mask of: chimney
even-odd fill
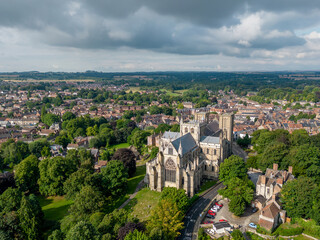
[[[266,176],[265,175],[261,175],[261,184],[265,185],[266,183]]]
[[[282,185],[283,185],[283,178],[278,178],[277,180],[277,184]]]
[[[278,170],[278,164],[274,163],[273,166],[273,170],[276,171]]]
[[[288,167],[288,172],[292,174],[293,170],[293,167],[291,166]]]

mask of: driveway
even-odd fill
[[[249,223],[252,222],[256,224],[258,223],[259,213],[260,212],[252,213],[252,208],[248,206],[245,212],[241,217],[237,217],[235,216],[229,211],[228,202],[227,200],[221,200],[218,202],[223,204],[223,206],[220,210],[216,215],[214,221],[215,222],[219,222],[219,220],[223,219],[228,221],[231,224],[229,225],[237,226],[237,224],[240,228],[244,226],[248,226]],[[207,218],[206,218],[206,220],[211,220]]]

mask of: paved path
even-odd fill
[[[128,199],[117,209],[121,209],[125,207],[131,200],[132,199],[135,197],[139,190],[143,188],[145,186],[144,179],[142,179],[137,186],[134,193],[130,195],[129,199]]]
[[[221,183],[219,183],[210,190],[205,194],[198,199],[189,210],[186,215],[184,221],[184,225],[185,227],[181,233],[179,239],[184,240],[189,240],[196,239],[196,238],[200,223],[199,219],[200,215],[211,201],[218,193],[217,190],[225,186]]]

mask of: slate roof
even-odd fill
[[[203,143],[219,144],[220,142],[220,138],[218,137],[206,136],[204,136],[200,138],[200,142]]]
[[[192,150],[193,148],[197,147],[197,145],[194,139],[190,133],[188,133],[178,138],[172,142],[172,144],[178,153],[179,151],[180,142],[181,142],[182,150],[182,155],[183,155],[188,152]]]
[[[171,132],[167,131],[163,134],[162,138],[168,139],[172,139],[174,140],[180,137],[180,133],[178,132]]]

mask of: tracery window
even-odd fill
[[[176,167],[174,161],[170,158],[166,161],[165,166],[165,181],[174,182],[176,182]]]

